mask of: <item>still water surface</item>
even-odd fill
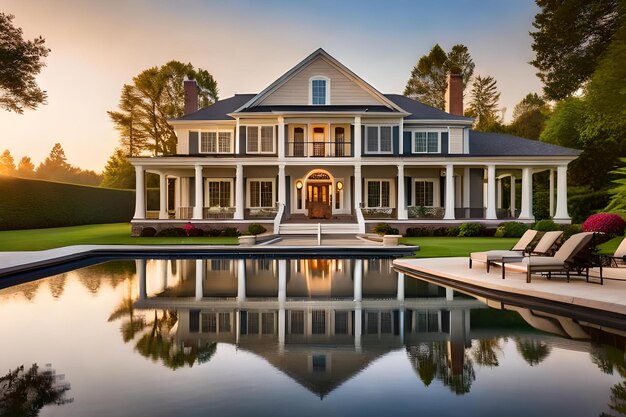
[[[319,259],[303,260],[160,259],[108,262],[0,290],[0,371],[0,416],[203,416],[208,415],[235,416],[355,416],[404,415],[457,416],[626,415],[626,367],[623,336],[567,319],[517,307],[495,310],[472,298],[392,271],[390,260]]]

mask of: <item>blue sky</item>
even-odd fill
[[[176,1],[4,0],[0,11],[16,15],[14,23],[23,28],[27,38],[43,35],[52,51],[38,80],[49,95],[49,104],[21,115],[0,111],[0,123],[4,128],[0,140],[0,151],[8,147],[16,160],[27,154],[38,164],[47,155],[55,142],[61,142],[71,164],[100,171],[117,144],[117,136],[105,111],[115,109],[122,85],[144,69],[176,58],[208,70],[217,79],[221,97],[226,98],[235,93],[253,93],[261,90],[320,46],[383,93],[401,93],[416,61],[437,42],[446,50],[458,42],[467,45],[476,65],[475,74],[495,76],[501,93],[501,106],[507,108],[506,116],[508,120],[515,104],[530,92],[541,92],[541,86],[529,61],[533,58],[529,32],[538,9],[534,2],[521,0],[377,1],[253,1],[249,0],[217,1]]]

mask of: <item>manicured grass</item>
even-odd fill
[[[22,230],[0,231],[0,251],[24,251],[41,250],[70,245],[93,244],[204,244],[208,245],[237,244],[239,239],[232,237],[150,237],[134,238],[130,236],[130,223],[114,223],[112,224],[102,224],[56,228]]]
[[[597,247],[600,249],[600,253],[607,254],[613,254],[617,248],[624,238],[624,236],[619,236],[621,237],[616,237],[607,242]]]
[[[413,238],[401,238],[400,243],[408,245],[419,245],[421,250],[416,253],[416,257],[420,258],[437,257],[450,257],[469,256],[469,252],[474,252],[495,249],[509,249],[514,246],[518,239],[514,238],[473,237],[417,237]]]

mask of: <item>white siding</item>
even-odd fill
[[[449,135],[449,154],[462,154],[464,149],[463,142],[463,128],[451,127]]]
[[[367,104],[376,105],[385,104],[338,70],[321,56],[303,68],[296,75],[259,103],[259,105],[309,105],[309,79],[314,76],[324,76],[330,79],[330,104],[335,105],[362,104]]]
[[[182,155],[189,154],[189,129],[174,129],[177,137],[177,154]]]

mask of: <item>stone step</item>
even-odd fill
[[[316,235],[318,232],[318,223],[287,223],[285,224],[281,224],[279,228],[279,234],[283,235],[287,234],[302,235]],[[359,225],[355,223],[337,223],[327,224],[321,223],[321,231],[322,235],[333,234],[351,234],[356,235],[359,231]]]

